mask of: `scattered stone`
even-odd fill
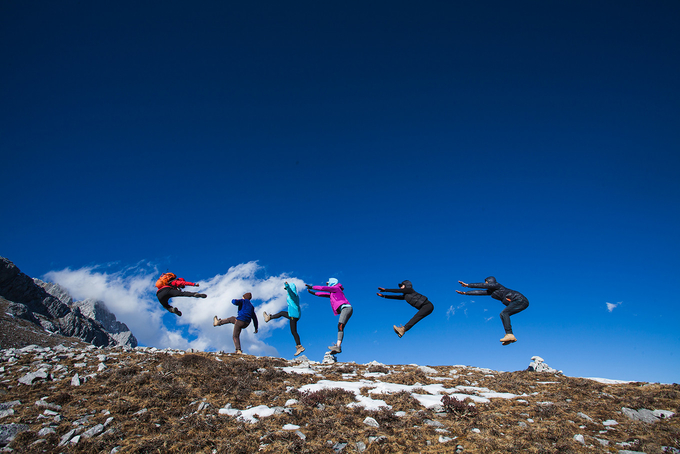
[[[11,409],[1,410],[0,411],[0,419],[6,417],[14,415],[14,410],[10,408]]]
[[[675,413],[670,411],[664,410],[655,410],[651,413],[658,418],[663,419],[664,419],[672,417],[676,414]]]
[[[296,430],[300,429],[300,426],[292,424],[286,424],[281,428],[284,430]]]
[[[77,373],[72,377],[71,381],[71,385],[74,386],[79,386],[81,385],[81,381],[79,376]]]
[[[69,441],[75,434],[76,433],[76,429],[72,429],[72,430],[68,432],[64,435],[61,437],[60,442],[57,446],[65,446]]]
[[[444,424],[439,421],[427,419],[423,420],[423,423],[429,426],[431,426],[441,428],[445,427]]]
[[[306,437],[300,430],[296,430],[295,433],[298,437],[304,441],[305,439],[306,441]]]
[[[84,432],[82,435],[83,438],[91,438],[100,434],[104,431],[104,425],[102,424],[98,424]]]
[[[600,445],[605,447],[609,445],[609,441],[604,439],[596,438],[595,438],[600,444]]]
[[[370,417],[366,417],[363,422],[366,425],[377,428],[379,427],[379,424],[374,418]]]
[[[333,448],[334,452],[338,453],[342,452],[347,445],[347,443],[346,443],[339,442],[334,445],[333,444],[332,450]]]
[[[39,371],[29,373],[19,379],[19,383],[27,385],[32,385],[34,380],[39,379],[44,379],[48,378],[48,373],[43,369],[37,370]]]
[[[55,433],[56,433],[54,428],[49,427],[45,427],[38,431],[38,436],[43,437],[45,437],[50,434]]]
[[[618,425],[618,422],[610,419],[603,422],[603,425],[606,426],[611,426]]]
[[[25,424],[17,424],[13,423],[11,424],[6,424],[0,425],[0,446],[4,446],[10,443],[16,436],[18,434],[25,431],[27,431],[31,428]]]
[[[285,407],[289,407],[294,405],[298,403],[298,400],[296,399],[290,399],[286,401],[284,405]]]
[[[645,409],[636,410],[625,407],[622,408],[622,413],[630,419],[632,420],[645,422],[648,423],[654,423],[659,421],[659,417],[658,419],[651,410]]]
[[[61,410],[63,408],[62,407],[56,404],[51,403],[47,402],[46,401],[41,399],[35,402],[35,405],[41,408],[46,408],[50,410],[57,411]]]
[[[3,403],[0,403],[0,410],[2,410],[9,409],[13,407],[21,404],[22,403],[18,400],[16,400],[12,401]]]
[[[481,433],[481,430],[477,428],[473,428],[471,431],[474,433],[479,434]]]
[[[322,364],[333,364],[337,363],[337,360],[336,356],[329,351],[327,351],[324,356],[323,361],[322,359]]]
[[[557,373],[561,374],[563,372],[552,368],[545,363],[543,358],[534,355],[531,359],[532,361],[529,366],[527,370],[529,371],[538,372]]]
[[[589,416],[584,413],[580,412],[578,412],[577,415],[583,419],[585,419],[590,422],[593,422],[593,419]]]
[[[355,444],[357,451],[362,452],[366,450],[366,444],[360,441],[361,442],[356,442]]]
[[[446,443],[450,441],[452,441],[456,438],[453,438],[445,436],[439,436],[439,437],[438,441],[441,443]]]

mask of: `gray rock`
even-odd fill
[[[81,381],[79,376],[77,373],[72,377],[71,384],[73,386],[79,386],[81,385]]]
[[[76,433],[76,429],[72,429],[72,430],[68,432],[61,437],[60,442],[57,446],[65,446],[69,441],[75,434]]]
[[[295,433],[298,437],[302,439],[303,441],[306,440],[306,436],[300,430],[296,430]]]
[[[532,356],[532,361],[529,366],[527,370],[536,372],[559,373],[561,374],[563,372],[552,368],[545,363],[543,358],[536,356]]]
[[[6,417],[11,416],[15,414],[14,410],[10,408],[11,409],[1,410],[0,411],[0,419]]]
[[[100,434],[104,431],[104,425],[100,424],[97,424],[83,433],[82,436],[84,438],[91,438]]]
[[[332,450],[333,448],[334,452],[338,453],[342,452],[347,445],[347,443],[346,443],[339,442],[334,445],[333,444]]]
[[[450,437],[444,436],[440,436],[438,440],[440,444],[441,443],[446,443],[455,439]]]
[[[577,415],[583,419],[584,419],[590,422],[593,422],[593,419],[589,416],[584,413],[580,412],[578,412]]]
[[[9,409],[17,405],[19,405],[22,403],[18,400],[13,400],[15,401],[12,401],[4,403],[0,403],[0,410],[4,410]]]
[[[585,440],[583,435],[579,434],[575,435],[574,435],[573,439],[577,442],[583,444],[585,444]]]
[[[46,401],[42,399],[35,402],[35,405],[40,408],[46,408],[50,410],[57,411],[61,410],[63,408],[59,405],[47,402]]]
[[[38,433],[38,436],[43,437],[44,437],[50,434],[55,433],[55,429],[54,429],[50,427],[44,427],[46,428],[42,428]]]
[[[7,312],[15,317],[23,319],[43,329],[69,337],[76,337],[87,342],[102,346],[116,345],[117,341],[106,330],[101,323],[83,316],[78,307],[71,308],[69,304],[70,298],[65,296],[52,285],[46,284],[41,281],[32,279],[23,273],[8,259],[0,256],[0,295],[10,302]],[[55,292],[56,296],[50,294],[47,290]]]
[[[5,446],[11,442],[16,436],[18,434],[25,431],[27,431],[31,428],[25,424],[17,424],[13,423],[11,424],[4,424],[0,425],[0,446]]]
[[[654,415],[652,411],[645,409],[636,410],[625,407],[622,408],[622,413],[630,419],[636,421],[640,421],[648,423],[654,423],[660,420]]]
[[[357,451],[362,452],[366,450],[366,444],[360,441],[361,442],[356,442],[355,444]]]
[[[27,385],[32,385],[34,380],[39,379],[44,379],[48,378],[48,375],[46,371],[42,369],[40,369],[40,370],[26,374],[26,375],[19,379],[19,383],[21,383]]]
[[[323,361],[322,359],[322,364],[333,364],[337,363],[337,360],[336,356],[329,351],[327,351],[324,356]]]
[[[379,426],[379,424],[374,418],[370,417],[366,417],[363,422],[364,424],[369,426],[371,427],[378,428]]]
[[[443,423],[440,422],[435,420],[426,419],[422,422],[425,424],[429,426],[431,426],[441,428],[445,427]]]

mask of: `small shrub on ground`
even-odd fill
[[[471,418],[475,417],[478,413],[477,407],[468,403],[464,401],[462,401],[450,396],[446,395],[442,397],[441,403],[443,407],[446,412],[452,415],[457,418]]]
[[[305,406],[314,407],[319,404],[330,405],[344,405],[356,401],[356,397],[353,392],[338,388],[333,388],[331,389],[323,389],[316,391],[307,391],[300,393],[299,401]]]

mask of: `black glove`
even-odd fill
[[[310,288],[311,290],[313,286],[308,284],[306,284],[306,288],[309,290]]]

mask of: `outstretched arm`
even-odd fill
[[[405,295],[385,295],[381,293],[377,293],[378,296],[388,299],[394,299],[403,300],[405,299]],[[384,290],[383,288],[383,291],[387,291],[389,290]]]
[[[483,295],[487,296],[491,293],[487,290],[475,290],[463,292],[463,291],[456,290],[457,293],[465,295]]]

